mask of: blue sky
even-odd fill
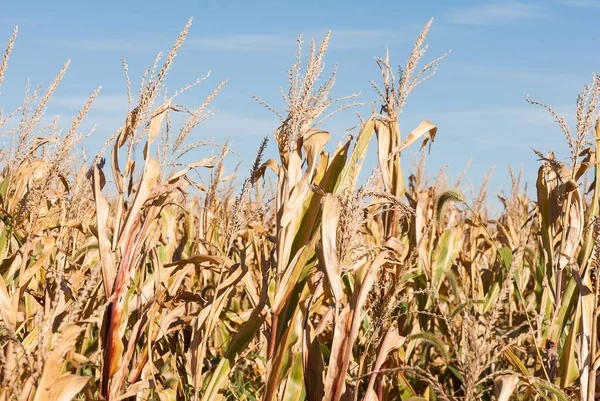
[[[168,6],[164,2],[107,0],[100,2],[60,1],[5,2],[0,19],[0,41],[6,43],[15,25],[19,25],[19,35],[1,91],[0,103],[7,111],[20,104],[25,84],[49,83],[69,57],[72,64],[49,109],[49,114],[60,114],[66,126],[95,88],[102,85],[101,93],[83,128],[96,126],[96,132],[85,144],[91,154],[125,119],[127,97],[120,58],[127,59],[134,87],[159,51],[167,52],[189,17],[194,17],[193,25],[166,83],[173,91],[210,71],[211,77],[180,100],[188,106],[198,105],[225,77],[231,79],[213,104],[219,113],[196,129],[193,140],[209,138],[221,143],[231,137],[236,155],[231,155],[231,164],[251,165],[259,141],[276,127],[279,120],[250,97],[255,94],[279,107],[279,87],[286,84],[286,74],[294,59],[297,34],[320,40],[327,30],[332,30],[327,72],[337,63],[338,75],[335,96],[361,91],[360,100],[376,100],[368,81],[381,77],[373,56],[383,56],[388,45],[393,65],[404,63],[423,25],[433,16],[434,22],[427,41],[430,45],[425,62],[451,49],[452,53],[442,62],[436,76],[412,92],[400,121],[405,134],[426,118],[440,127],[427,164],[430,175],[447,163],[449,172],[455,176],[471,161],[468,176],[476,186],[493,165],[492,193],[509,187],[508,166],[523,167],[525,177],[533,188],[538,163],[530,147],[543,151],[553,150],[560,156],[566,156],[566,142],[549,114],[540,108],[526,103],[525,95],[552,105],[573,124],[576,97],[584,84],[591,82],[592,72],[600,73],[600,38],[597,28],[600,15],[600,0],[507,1],[405,1],[374,3],[363,1],[179,1]],[[358,118],[351,110],[329,121],[325,127],[333,133],[332,147],[345,137],[345,129],[355,126]],[[410,151],[405,159],[405,169],[410,165]],[[366,167],[374,167],[373,152]],[[274,154],[275,144],[271,141],[269,153]]]

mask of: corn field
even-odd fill
[[[129,79],[130,108],[123,111],[123,124],[93,159],[82,161],[75,150],[84,137],[79,127],[99,92],[94,92],[66,132],[46,123],[45,110],[67,69],[67,64],[46,89],[30,90],[21,107],[7,115],[0,115],[0,133],[6,144],[1,151],[0,203],[0,400],[110,400],[294,400],[353,401],[596,400],[599,358],[597,261],[600,257],[600,173],[595,156],[600,145],[599,107],[600,80],[598,76],[577,96],[575,130],[551,107],[529,98],[532,107],[544,107],[563,131],[570,157],[560,162],[549,149],[534,150],[539,163],[535,199],[529,197],[519,174],[511,172],[513,186],[500,199],[503,210],[492,216],[486,182],[469,198],[443,174],[430,178],[424,172],[427,153],[435,151],[436,122],[425,120],[408,133],[400,133],[399,122],[409,94],[442,67],[444,55],[425,64],[427,23],[400,69],[391,64],[389,55],[375,61],[382,76],[371,84],[379,97],[370,116],[358,119],[358,128],[330,152],[324,150],[332,135],[319,127],[326,118],[356,106],[352,97],[330,98],[336,75],[325,71],[325,56],[330,36],[311,46],[304,63],[299,40],[297,61],[290,70],[283,111],[269,106],[270,93],[256,99],[282,121],[259,145],[252,169],[239,184],[223,179],[231,144],[221,144],[215,156],[183,164],[203,142],[190,142],[190,134],[204,120],[206,109],[226,83],[218,84],[198,109],[190,110],[176,104],[177,95],[194,89],[200,80],[167,97],[165,80],[191,24],[190,20],[163,61],[159,57],[144,75],[139,96],[133,96]],[[376,167],[366,181],[359,178],[369,147],[377,150]],[[403,172],[402,153],[421,147],[422,160]],[[0,65],[1,85],[17,35],[16,28]],[[185,115],[185,122],[176,131],[170,121],[173,114]],[[210,175],[209,186],[194,180],[200,170]],[[264,152],[275,146],[277,157],[265,161]]]

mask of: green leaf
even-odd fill
[[[498,249],[498,254],[499,254],[504,266],[507,270],[510,269],[512,262],[513,257],[511,249],[508,247],[503,247]]]
[[[435,252],[433,268],[432,286],[435,292],[438,293],[445,274],[451,267],[454,261],[459,254],[462,243],[462,229],[459,227],[454,227],[445,231],[442,235],[436,248]]]
[[[515,354],[511,348],[509,348],[505,351],[504,351],[503,355],[508,361],[512,366],[519,370],[520,373],[524,375],[529,376],[529,372],[527,368],[521,359]]]
[[[2,180],[0,183],[0,195],[3,202],[6,196],[11,177],[11,175],[12,174],[8,173],[7,174]]]
[[[219,363],[212,375],[201,400],[206,401],[212,400],[216,398],[219,391],[225,382],[231,370],[232,366],[240,352],[245,349],[250,342],[257,334],[265,319],[265,316],[262,312],[262,308],[256,308],[246,323],[242,326],[240,330],[232,340],[230,345],[224,357]]]
[[[297,352],[292,355],[292,360],[293,360],[291,369],[287,378],[283,397],[283,401],[289,401],[304,400],[306,396],[304,385],[302,352]]]
[[[464,381],[464,377],[461,372],[452,365],[447,365],[447,367],[459,380]]]
[[[500,286],[498,282],[494,282],[491,287],[486,296],[483,303],[483,313],[487,313],[491,309],[495,302],[499,294],[500,290]]]
[[[577,308],[575,319],[569,330],[564,346],[563,346],[559,360],[559,374],[561,386],[563,388],[571,386],[579,376],[579,370],[576,358],[576,353],[577,339],[581,312],[580,308]]]

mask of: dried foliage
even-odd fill
[[[226,142],[216,156],[182,165],[182,156],[210,142],[188,140],[196,127],[212,114],[209,105],[226,83],[219,83],[196,110],[174,104],[177,95],[207,79],[208,75],[168,97],[164,82],[190,26],[189,22],[162,63],[159,56],[142,80],[139,95],[134,101],[126,62],[124,66],[130,106],[123,116],[124,123],[90,164],[77,155],[76,146],[85,136],[78,128],[99,92],[95,90],[64,136],[56,121],[41,127],[46,107],[68,67],[68,62],[47,89],[28,90],[21,109],[0,119],[4,148],[0,186],[0,400],[212,400],[216,399],[323,400],[595,400],[598,365],[598,262],[600,257],[599,176],[596,159],[600,140],[598,116],[599,77],[583,89],[577,101],[576,133],[572,133],[565,119],[545,105],[564,132],[571,154],[567,165],[550,153],[535,152],[542,162],[537,179],[537,199],[528,199],[519,176],[510,171],[513,183],[510,193],[498,195],[504,210],[494,218],[488,213],[486,183],[470,199],[449,184],[443,170],[433,182],[424,175],[425,151],[406,182],[401,166],[401,153],[418,141],[431,148],[438,127],[427,119],[402,139],[398,122],[409,93],[434,73],[443,56],[419,67],[426,54],[427,23],[404,67],[395,76],[388,56],[377,60],[383,83],[373,83],[382,108],[360,123],[360,133],[343,141],[332,153],[325,150],[331,135],[319,126],[331,114],[353,106],[352,96],[330,99],[336,72],[322,82],[329,33],[318,47],[313,42],[304,68],[301,63],[302,41],[298,41],[298,59],[289,72],[289,89],[282,92],[287,107],[280,112],[260,101],[282,119],[274,133],[279,158],[263,160],[269,137],[261,141],[253,167],[239,187],[232,186],[224,175],[230,145]],[[369,146],[377,146],[378,166],[366,184],[360,187],[358,177]],[[195,169],[213,169],[207,187],[192,179]],[[1,84],[16,37],[15,30],[0,65]],[[173,112],[189,115],[177,133],[172,123]]]

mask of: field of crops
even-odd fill
[[[230,144],[221,144],[216,156],[183,164],[202,143],[189,141],[189,135],[202,121],[207,107],[226,83],[219,85],[198,109],[189,110],[176,105],[177,94],[193,89],[197,82],[167,97],[164,81],[186,37],[191,20],[166,56],[148,69],[135,99],[128,79],[130,110],[123,110],[123,124],[94,159],[82,160],[75,151],[84,136],[78,128],[99,92],[93,93],[68,131],[46,123],[45,110],[67,69],[67,65],[46,89],[31,90],[19,110],[0,116],[0,133],[8,145],[2,149],[0,192],[0,400],[219,400],[469,400],[595,400],[599,360],[596,264],[600,256],[600,175],[595,156],[600,143],[598,104],[600,77],[584,88],[577,99],[575,129],[551,107],[530,99],[531,107],[545,107],[563,131],[571,158],[560,162],[549,149],[538,149],[537,198],[530,199],[518,174],[514,174],[500,213],[491,215],[486,183],[476,193],[466,194],[444,175],[425,177],[424,164],[428,152],[435,152],[436,121],[423,121],[410,132],[400,133],[398,122],[410,92],[433,75],[444,56],[426,62],[426,37],[431,21],[425,26],[403,66],[390,65],[388,54],[377,62],[382,76],[371,84],[380,98],[371,116],[359,117],[358,128],[331,153],[324,150],[332,135],[319,128],[322,120],[339,111],[354,120],[352,98],[330,98],[335,75],[324,68],[329,35],[308,50],[298,46],[298,61],[290,69],[283,111],[269,107],[270,92],[260,102],[282,120],[257,148],[254,166],[235,184],[223,179]],[[376,148],[377,167],[366,181],[358,179],[368,148]],[[422,162],[402,170],[401,158],[406,149],[422,147]],[[16,29],[0,65],[1,85],[17,34]],[[170,121],[174,113],[188,119],[176,131]],[[210,185],[200,185],[197,171],[208,171]],[[278,158],[265,160],[266,147],[277,148]]]

